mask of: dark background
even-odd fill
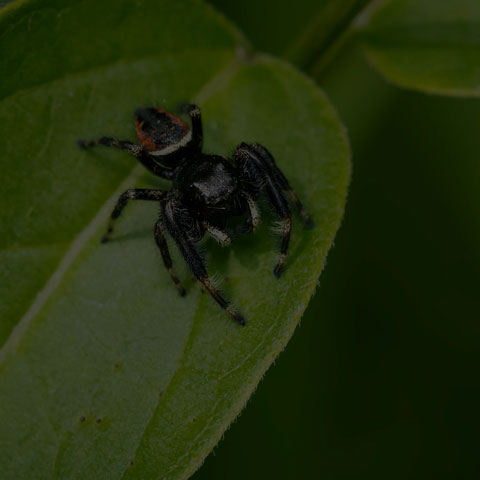
[[[333,479],[480,478],[479,433],[480,380],[478,373],[480,344],[479,299],[480,259],[480,100],[436,97],[392,87],[369,67],[355,39],[346,42],[328,67],[319,73],[309,64],[302,65],[328,94],[349,131],[353,155],[353,175],[344,221],[332,248],[316,294],[291,342],[264,378],[239,419],[227,431],[224,438],[196,475],[194,480],[262,478],[290,479],[305,478]],[[283,2],[273,11],[266,1],[258,10],[249,3],[215,1],[217,5],[248,34],[256,49],[281,54],[303,23],[298,11],[292,13],[293,29],[282,29]],[[270,9],[278,18],[266,18]]]

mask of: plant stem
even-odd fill
[[[308,73],[317,78],[336,55],[341,47],[354,31],[352,27],[359,19],[369,15],[370,10],[378,4],[378,0],[349,0],[343,4],[339,16],[339,5],[338,0],[332,0],[321,7],[314,16],[311,22],[284,52],[284,57]]]

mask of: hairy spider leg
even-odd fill
[[[269,198],[270,202],[282,219],[275,228],[275,232],[282,236],[280,251],[278,262],[273,271],[276,278],[280,277],[283,271],[286,259],[290,238],[292,222],[291,221],[291,213],[287,203],[277,186],[272,179],[267,178],[265,190]]]
[[[182,255],[193,274],[202,284],[219,305],[239,324],[243,326],[247,324],[244,317],[233,309],[230,303],[224,298],[213,284],[208,275],[205,264],[194,245],[187,232],[184,231],[184,224],[190,220],[189,216],[185,219],[186,210],[173,199],[169,199],[164,206],[164,221],[168,231],[176,243]],[[182,214],[185,218],[180,218]]]
[[[160,218],[155,225],[154,230],[154,234],[156,242],[160,250],[163,260],[165,266],[170,276],[181,296],[185,296],[186,292],[185,288],[182,285],[178,278],[175,274],[173,270],[173,266],[167,242],[165,237],[162,231],[162,221]]]
[[[107,231],[102,237],[101,242],[105,243],[109,240],[112,233],[115,220],[119,217],[129,200],[142,200],[159,201],[164,196],[166,192],[154,189],[133,189],[133,188],[125,191],[119,198],[112,212]]]
[[[286,178],[279,168],[270,152],[263,146],[259,144],[252,144],[251,146],[262,158],[269,167],[272,173],[282,188],[282,189],[286,191],[295,205],[303,219],[306,228],[314,228],[314,221],[296,194]]]
[[[157,176],[169,180],[173,178],[174,170],[166,168],[157,163],[154,157],[147,153],[143,147],[129,141],[116,139],[111,137],[102,137],[99,139],[88,141],[82,140],[78,140],[78,145],[82,148],[88,148],[100,145],[109,147],[113,147],[130,152],[133,155],[150,171]]]
[[[192,138],[187,146],[195,149],[200,153],[202,149],[203,139],[203,132],[201,115],[201,111],[199,107],[194,104],[184,103],[177,106],[178,110],[182,113],[187,113],[190,117],[192,125]]]
[[[245,224],[240,228],[241,233],[250,233],[255,231],[260,221],[260,215],[256,204],[252,196],[246,193],[245,197],[247,205],[248,215]]]
[[[205,229],[214,240],[220,245],[224,247],[231,245],[231,237],[224,231],[204,221],[202,224]]]
[[[272,206],[281,219],[274,232],[281,234],[282,238],[278,262],[273,271],[276,278],[280,277],[283,271],[289,244],[292,224],[291,217],[291,213],[287,202],[281,192],[282,186],[276,175],[271,170],[268,164],[263,157],[253,146],[243,143],[235,149],[234,157],[236,164],[241,171],[243,179],[247,189],[262,191],[266,194]]]

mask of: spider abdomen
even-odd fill
[[[190,207],[200,213],[213,216],[218,215],[241,215],[244,210],[242,202],[238,202],[240,191],[235,169],[230,163],[220,156],[212,155],[204,155],[196,161],[188,164],[179,175],[176,180],[174,186],[182,192],[184,200]]]

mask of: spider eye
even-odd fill
[[[149,151],[153,155],[165,155],[171,153],[181,147],[186,145],[191,138],[191,132],[188,126],[184,121],[168,112],[161,109],[150,108],[136,110],[136,118],[135,125],[138,138],[148,152]]]

